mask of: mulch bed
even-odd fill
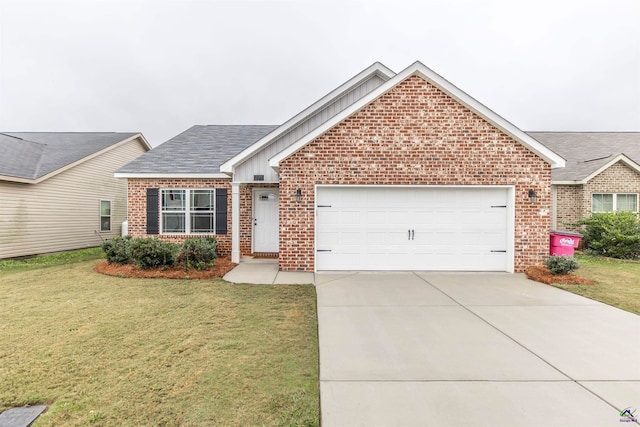
[[[228,272],[238,265],[236,263],[232,263],[228,257],[216,258],[213,268],[204,271],[190,270],[186,270],[180,267],[144,270],[135,265],[127,264],[128,265],[108,264],[106,260],[97,264],[95,268],[96,272],[107,275],[121,277],[144,278],[158,278],[181,279],[206,279],[221,278]]]
[[[545,266],[534,266],[528,268],[525,272],[528,278],[542,283],[549,284],[555,283],[560,284],[590,285],[594,285],[595,282],[575,274],[557,275],[553,275]]]

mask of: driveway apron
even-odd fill
[[[523,275],[502,273],[435,273],[429,272],[359,273],[320,273],[316,275],[319,326],[321,410],[322,426],[620,426],[624,409],[640,409],[640,316],[545,285],[527,280]]]

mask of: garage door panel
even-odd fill
[[[373,250],[377,246],[384,246],[387,242],[387,233],[381,232],[368,232],[364,235],[366,235],[366,240],[367,246]]]
[[[318,205],[317,214],[317,249],[331,249],[330,255],[317,253],[316,264],[319,270],[361,269],[368,270],[489,270],[504,271],[507,267],[507,254],[503,251],[507,249],[507,188],[386,187],[319,187],[317,194]]]

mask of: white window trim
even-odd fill
[[[636,204],[635,209],[631,212],[637,214],[639,210],[638,204],[640,198],[638,193],[629,192],[623,193],[616,193],[610,192],[612,193],[591,193],[591,213],[618,212],[617,205],[617,199],[618,195],[635,195],[636,199]],[[613,195],[613,202],[612,211],[595,211],[593,207],[593,197],[596,195]]]
[[[99,204],[99,232],[102,233],[110,233],[112,230],[112,220],[113,204],[112,200],[106,199],[100,199]],[[107,215],[102,215],[102,203],[104,202],[108,202],[109,204],[109,212],[110,212],[108,216],[109,220],[109,229],[107,230],[103,230],[102,227],[102,221],[103,217],[107,217]]]
[[[159,212],[159,235],[216,235],[216,213],[217,209],[216,196],[216,190],[213,188],[161,188],[159,194],[159,203],[160,207]],[[164,211],[162,203],[164,191],[185,191],[185,211]],[[213,214],[213,225],[214,231],[210,232],[204,232],[200,231],[196,232],[191,232],[191,212],[205,212]],[[213,200],[213,209],[209,211],[191,211],[191,191],[211,191]],[[185,214],[185,232],[164,232],[163,214],[168,212],[181,213]]]

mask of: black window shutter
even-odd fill
[[[227,188],[215,189],[216,199],[215,213],[216,219],[216,234],[221,235],[227,235]]]
[[[155,235],[159,234],[159,189],[155,188],[147,188],[147,235]]]

